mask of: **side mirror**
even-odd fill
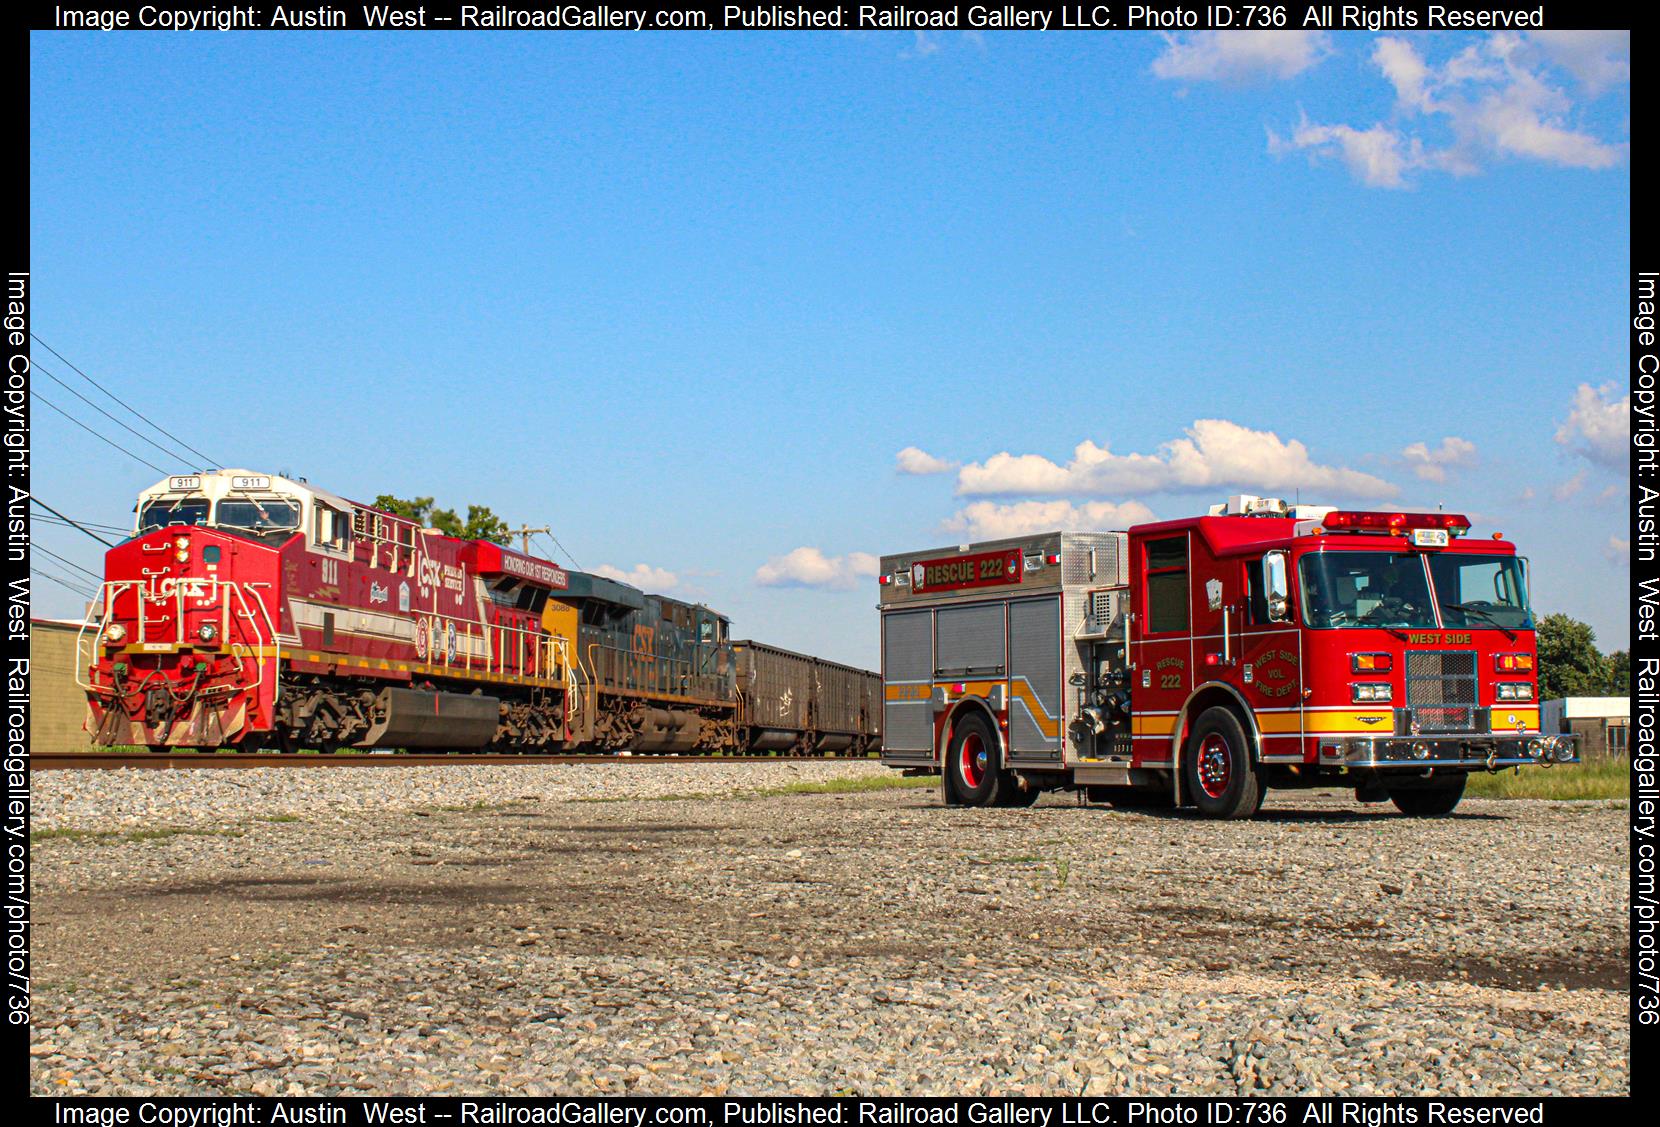
[[[1269,620],[1282,623],[1289,618],[1289,589],[1285,552],[1275,551],[1266,554],[1263,563],[1266,602]]]

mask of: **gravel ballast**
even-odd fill
[[[867,1093],[1006,1094],[1623,1094],[1630,1090],[1624,804],[1467,800],[1452,818],[1416,820],[1339,795],[1272,793],[1259,820],[1219,824],[1161,810],[1117,810],[1050,794],[1029,810],[947,810],[933,788],[822,794],[759,794],[796,785],[883,774],[874,764],[776,763],[42,772],[35,775],[33,1092],[44,1094],[588,1094]]]

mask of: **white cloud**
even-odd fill
[[[1555,501],[1562,502],[1569,500],[1581,492],[1585,486],[1589,471],[1582,469],[1569,479],[1553,487],[1552,496]]]
[[[1425,442],[1414,443],[1404,448],[1401,453],[1416,475],[1423,480],[1441,482],[1446,480],[1448,469],[1469,467],[1475,463],[1476,446],[1467,440],[1454,436],[1445,436],[1438,448],[1430,449]]]
[[[879,571],[879,558],[869,553],[851,552],[843,556],[828,557],[817,547],[803,546],[781,556],[772,557],[756,571],[754,578],[759,585],[774,587],[804,587],[849,590],[862,578],[874,577]]]
[[[1528,33],[1528,40],[1538,47],[1554,63],[1570,73],[1583,85],[1594,93],[1630,81],[1630,31],[1536,31]]]
[[[1153,61],[1152,70],[1156,77],[1186,81],[1215,81],[1240,83],[1258,80],[1291,78],[1313,67],[1329,52],[1329,41],[1323,32],[1287,31],[1219,31],[1196,32],[1186,36],[1165,35],[1165,50]]]
[[[1611,535],[1604,548],[1605,557],[1617,565],[1629,566],[1630,560],[1630,540]]]
[[[1609,382],[1596,389],[1588,384],[1580,384],[1576,391],[1571,412],[1558,428],[1555,437],[1557,443],[1595,463],[1610,469],[1622,469],[1627,465],[1630,436],[1630,393],[1615,399],[1617,384]]]
[[[1238,487],[1290,495],[1299,490],[1349,497],[1379,498],[1397,495],[1397,487],[1377,477],[1355,470],[1315,463],[1302,442],[1281,440],[1274,432],[1253,430],[1227,420],[1200,419],[1185,431],[1186,437],[1163,444],[1155,454],[1115,454],[1087,439],[1075,448],[1072,460],[1063,466],[1039,455],[1000,453],[959,470],[957,492],[961,495],[1090,495],[1213,490]]]
[[[897,472],[908,475],[928,475],[948,472],[957,468],[958,463],[945,460],[934,456],[915,446],[908,446],[897,453],[896,460]]]
[[[1574,168],[1605,169],[1620,163],[1627,155],[1627,145],[1611,144],[1572,126],[1573,100],[1547,77],[1547,63],[1553,60],[1595,90],[1621,80],[1620,60],[1608,41],[1526,40],[1511,33],[1492,34],[1437,66],[1426,61],[1412,41],[1388,35],[1377,39],[1371,61],[1395,89],[1397,122],[1362,129],[1349,125],[1311,123],[1305,116],[1288,140],[1269,133],[1269,150],[1276,155],[1302,150],[1314,157],[1340,157],[1356,179],[1372,187],[1407,187],[1409,172],[1433,169],[1460,175],[1474,174],[1496,158],[1528,159]],[[1451,135],[1450,142],[1434,148],[1411,130],[1434,121]]]
[[[1307,151],[1316,156],[1334,156],[1342,160],[1354,178],[1372,187],[1403,188],[1408,186],[1404,174],[1422,163],[1421,145],[1380,124],[1364,131],[1345,125],[1314,125],[1304,117],[1289,139],[1283,139],[1269,130],[1269,151],[1276,156],[1295,151]]]
[[[633,585],[647,591],[660,591],[672,589],[680,582],[678,576],[673,572],[639,562],[628,572],[608,564],[596,568],[594,573],[607,578]]]
[[[966,540],[990,540],[1058,529],[1073,531],[1104,530],[1122,530],[1133,524],[1154,520],[1153,512],[1140,502],[1089,502],[1078,506],[1067,500],[1040,501],[1032,500],[1002,505],[988,501],[974,502],[959,511],[942,524],[942,532],[962,535]]]

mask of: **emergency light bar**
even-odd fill
[[[1391,535],[1404,535],[1408,530],[1423,529],[1440,529],[1455,537],[1469,532],[1470,520],[1462,514],[1438,513],[1415,513],[1337,510],[1326,514],[1323,521],[1323,528],[1334,531],[1382,532]]]

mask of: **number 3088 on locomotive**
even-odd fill
[[[105,579],[80,634],[78,672],[89,702],[88,728],[96,744],[180,748],[298,749],[387,748],[668,752],[863,753],[880,747],[880,681],[876,674],[729,636],[729,620],[708,607],[667,598],[482,540],[462,540],[288,478],[238,470],[169,477],[139,495],[134,535],[106,553]]]

